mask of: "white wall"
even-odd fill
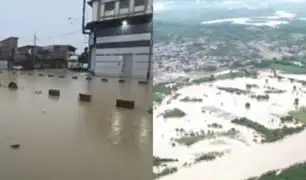
[[[95,71],[94,71],[96,75],[116,76],[120,76],[122,71],[122,56],[97,56],[96,59]]]
[[[90,67],[90,71],[94,72],[95,71],[95,67],[96,61],[95,63],[96,59],[96,48],[92,48],[90,60],[91,62],[89,63],[91,63]]]
[[[135,77],[143,79],[146,79],[147,74],[148,70],[149,59],[149,55],[134,55],[133,57],[133,61],[132,76]]]
[[[1,60],[0,63],[0,70],[7,70],[8,68],[8,62],[5,60]]]
[[[98,15],[98,8],[101,8],[99,6],[99,2],[98,1],[94,1],[92,5],[92,21],[97,21],[99,16]]]

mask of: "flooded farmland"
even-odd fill
[[[1,179],[28,180],[38,179],[75,180],[82,180],[86,179],[95,180],[107,179],[116,180],[144,180],[152,178],[152,127],[151,116],[146,110],[151,107],[151,88],[147,85],[140,85],[134,80],[128,80],[124,83],[118,83],[118,79],[111,79],[107,82],[102,82],[100,78],[96,77],[91,80],[86,80],[84,75],[68,72],[50,71],[48,72],[12,73],[4,72],[0,74],[0,79],[2,86],[0,90],[0,175]],[[135,100],[136,108],[132,110],[118,109],[114,106],[117,97]],[[78,93],[92,93],[92,102],[82,104],[78,100]],[[60,97],[56,99],[48,97],[48,89],[60,89]],[[15,92],[5,87],[11,81],[16,82],[19,87]],[[11,144],[20,144],[18,149],[11,149]],[[78,79],[71,79],[77,74]],[[55,76],[48,78],[49,73]],[[45,76],[39,76],[40,73]]]

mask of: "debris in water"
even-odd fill
[[[18,89],[18,87],[16,83],[15,82],[11,82],[8,84],[8,88],[13,89]]]
[[[92,95],[88,94],[86,94],[80,93],[79,96],[79,100],[83,102],[90,102],[92,98]]]
[[[42,91],[41,90],[37,90],[36,89],[35,94],[42,94]]]
[[[11,145],[11,148],[14,149],[19,149],[20,147],[20,145],[18,144],[15,144]]]
[[[54,96],[59,97],[60,95],[60,90],[56,89],[50,89],[49,92],[49,96]]]

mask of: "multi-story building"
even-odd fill
[[[10,37],[5,39],[1,41],[0,42],[0,68],[1,70],[5,69],[12,68],[13,62],[16,58],[17,54],[18,42],[18,38],[16,37]]]
[[[152,44],[152,17],[153,11],[152,4],[153,0],[92,0],[88,3],[92,6],[92,21],[86,24],[86,29],[90,29],[89,41],[90,67],[90,71],[97,75],[119,77],[130,77],[140,79],[147,79],[151,78],[151,66]]]
[[[76,48],[70,45],[59,45],[41,46],[37,46],[27,45],[18,48],[18,56],[17,61],[18,65],[27,66],[23,68],[31,69],[32,67],[38,68],[42,67],[47,68],[67,68],[68,66],[68,61],[70,57],[70,56],[74,56],[76,53]]]

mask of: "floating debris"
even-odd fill
[[[88,80],[92,80],[92,77],[90,76],[88,76],[84,79]]]
[[[121,79],[117,82],[121,83],[125,83],[125,80]]]
[[[148,81],[138,81],[138,84],[144,85],[148,84]]]
[[[20,147],[20,145],[18,144],[12,144],[10,147],[13,149],[19,149]]]
[[[105,78],[102,78],[101,81],[106,82],[109,80]]]
[[[49,96],[54,96],[59,97],[60,95],[60,90],[56,89],[50,89],[48,92]]]
[[[35,94],[42,94],[42,91],[41,90],[37,90],[36,89]]]
[[[79,100],[83,102],[90,102],[92,99],[92,95],[88,94],[86,94],[80,93],[79,96]]]
[[[116,107],[130,109],[134,109],[135,107],[135,101],[127,100],[117,99],[116,102]]]
[[[11,82],[8,84],[8,88],[13,89],[18,89],[18,86],[15,82]]]

